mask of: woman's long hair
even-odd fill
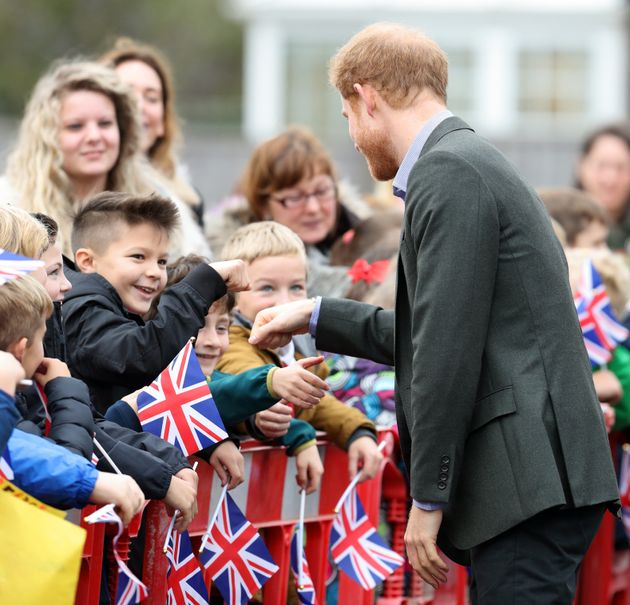
[[[80,61],[65,61],[55,63],[51,68],[37,83],[27,104],[20,128],[16,147],[9,157],[7,164],[7,178],[16,196],[15,203],[31,212],[38,212],[50,215],[59,223],[61,232],[67,242],[71,231],[74,204],[82,200],[74,200],[71,182],[63,167],[63,157],[59,144],[61,103],[64,94],[77,91],[90,91],[106,95],[114,104],[120,136],[120,146],[118,158],[107,177],[106,189],[140,194],[150,189],[141,166],[142,161],[139,152],[139,126],[135,101],[128,89],[119,79],[113,70],[94,62]]]

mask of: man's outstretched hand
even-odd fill
[[[305,299],[261,310],[256,316],[249,340],[250,344],[266,349],[274,349],[288,344],[292,336],[308,332],[309,323],[315,304],[314,299]]]

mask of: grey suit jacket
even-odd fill
[[[365,357],[395,365],[397,385],[397,415],[403,456],[410,474],[411,494],[417,500],[444,503],[445,511],[439,543],[454,560],[466,561],[466,551],[543,510],[555,506],[581,506],[618,500],[618,492],[606,434],[569,286],[566,262],[542,203],[507,160],[460,119],[452,116],[441,123],[431,135],[409,177],[399,257],[395,313],[351,301],[323,299],[317,329],[317,348]]]

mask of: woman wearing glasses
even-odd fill
[[[309,130],[297,127],[291,127],[279,135],[259,145],[251,156],[240,184],[239,191],[247,201],[247,209],[239,206],[225,212],[222,221],[214,221],[209,236],[214,250],[221,249],[221,241],[228,237],[233,229],[244,223],[262,220],[274,220],[292,229],[302,240],[306,246],[309,263],[307,288],[310,295],[343,296],[350,285],[346,267],[332,267],[329,263],[329,255],[332,243],[371,213],[371,209],[354,195],[340,200],[336,173],[331,159],[323,146]]]

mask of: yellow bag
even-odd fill
[[[65,513],[45,505],[0,477],[0,605],[73,605],[75,597],[81,560],[86,534],[86,530],[63,519]]]

